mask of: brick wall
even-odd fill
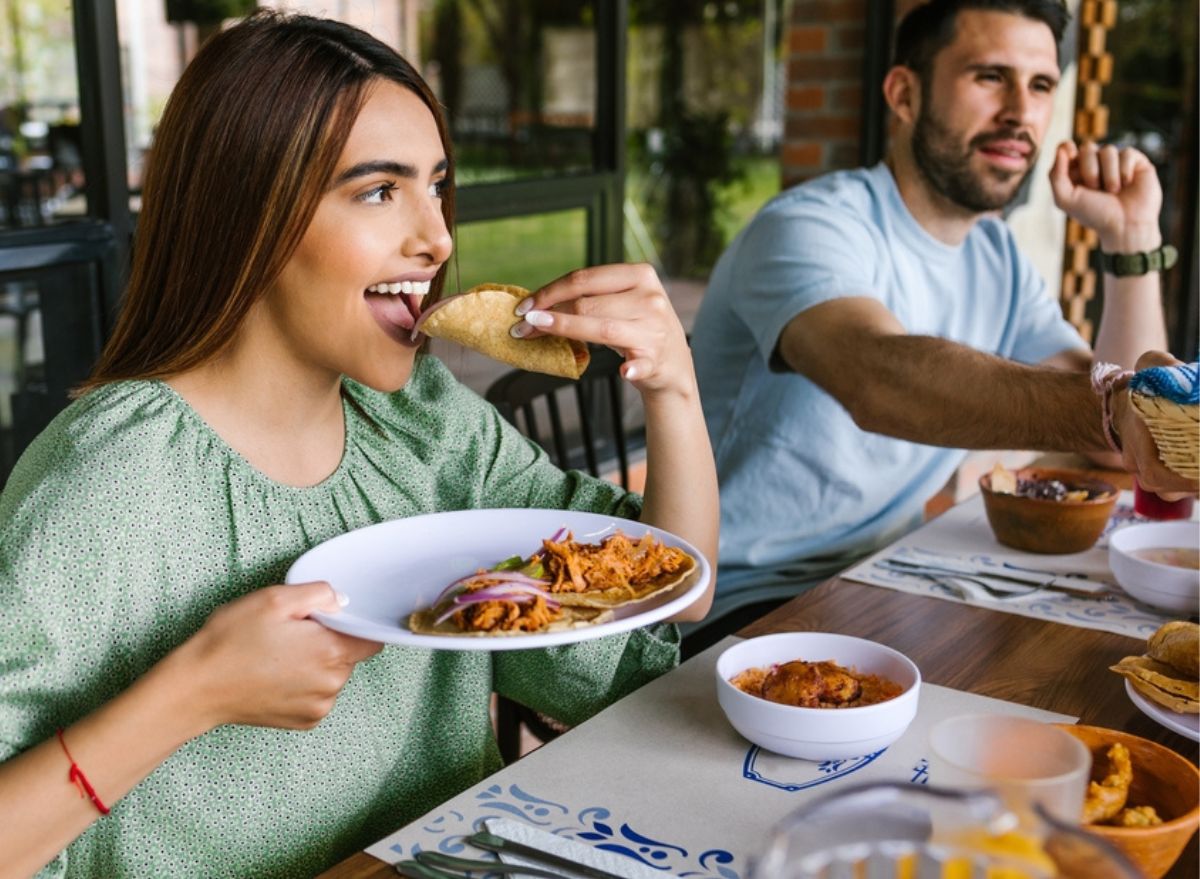
[[[863,52],[868,14],[878,14],[875,0],[793,0],[787,36],[788,58],[784,140],[781,159],[784,187],[832,170],[853,167],[858,164],[862,106]],[[901,16],[921,0],[894,0],[896,15]]]

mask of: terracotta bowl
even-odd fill
[[[1079,738],[1093,752],[1094,764],[1092,778],[1097,781],[1107,772],[1106,750],[1117,741],[1128,747],[1131,756],[1133,779],[1128,800],[1129,805],[1151,805],[1165,822],[1155,827],[1130,828],[1089,825],[1084,828],[1104,838],[1121,850],[1150,879],[1158,879],[1171,868],[1200,824],[1200,770],[1187,759],[1167,747],[1138,736],[1099,727],[1059,724],[1063,729]]]
[[[1045,468],[1025,468],[1015,471],[1017,479],[1059,480],[1072,489],[1087,489],[1105,493],[1086,501],[1055,501],[994,492],[991,487],[991,473],[984,474],[979,481],[988,521],[998,541],[1004,545],[1028,552],[1058,554],[1081,552],[1091,547],[1101,535],[1115,505],[1119,492],[1112,484],[1094,477],[1085,470]]]

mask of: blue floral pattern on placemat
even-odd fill
[[[493,784],[475,794],[479,812],[473,819],[460,811],[450,810],[427,821],[420,829],[427,835],[426,841],[408,847],[398,844],[391,845],[391,851],[402,858],[430,848],[452,854],[475,853],[464,842],[465,837],[485,828],[483,821],[498,817],[521,821],[558,836],[579,841],[603,850],[621,854],[665,875],[702,879],[742,879],[744,867],[736,863],[737,859],[730,851],[715,848],[693,853],[681,846],[641,833],[627,823],[614,820],[611,810],[597,805],[587,806],[574,813],[564,804],[542,798],[515,784],[506,785]]]
[[[778,767],[760,766],[771,754],[756,746],[750,746],[743,763],[742,774],[745,779],[792,792],[808,789],[845,777],[869,765],[885,752],[886,748],[864,756],[844,759],[815,762],[791,759],[781,760]],[[781,770],[786,770],[786,777],[780,777]]]

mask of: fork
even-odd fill
[[[540,877],[540,879],[566,879],[561,874],[537,867],[531,867],[494,860],[480,860],[458,857],[435,851],[420,851],[414,856],[416,860],[399,862],[393,865],[396,872],[414,879],[463,879],[463,871],[481,875],[488,874],[514,875]]]
[[[885,563],[877,561],[876,566],[884,570],[905,575],[917,576],[933,582],[960,599],[967,600],[971,597],[965,589],[953,581],[961,581],[978,587],[994,599],[1004,601],[1036,594],[1044,591],[1064,593],[1084,600],[1105,601],[1115,601],[1115,596],[1109,593],[1091,593],[1080,590],[1067,588],[1050,580],[1037,584],[1029,584],[1027,588],[1016,590],[999,589],[993,586],[982,577],[963,572],[936,569],[914,565],[906,566]]]
[[[918,571],[897,571],[891,568],[894,572],[918,577],[928,580],[960,600],[969,601],[973,595],[957,581],[969,583],[981,589],[994,599],[1004,601],[1028,596],[1048,589],[1048,584],[1036,585],[1022,591],[1013,591],[997,589],[982,579],[970,575],[960,574],[935,574]],[[1096,600],[1110,600],[1110,596],[1096,596]]]

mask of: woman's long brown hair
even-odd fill
[[[77,393],[117,380],[166,376],[192,368],[219,354],[230,341],[253,304],[275,280],[301,240],[330,181],[354,121],[374,80],[387,79],[418,94],[433,114],[448,161],[452,156],[445,121],[435,96],[414,68],[392,49],[362,31],[340,22],[264,11],[213,37],[185,70],[167,104],[148,158],[130,278],[116,325],[93,372]],[[453,230],[454,209],[452,160],[441,208],[448,228]],[[429,302],[436,301],[444,285],[445,265],[433,281]]]

